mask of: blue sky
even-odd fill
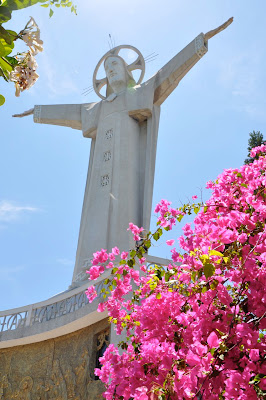
[[[206,181],[213,179],[226,168],[236,168],[242,164],[246,156],[248,133],[253,130],[260,130],[266,136],[265,92],[266,86],[265,74],[266,58],[265,47],[266,27],[265,23],[266,5],[264,0],[249,1],[179,0],[136,0],[131,2],[102,0],[94,1],[76,0],[78,17],[66,10],[56,10],[54,16],[49,20],[47,10],[38,5],[19,12],[14,12],[8,27],[20,31],[32,15],[40,26],[45,51],[37,56],[39,80],[32,89],[15,98],[13,85],[1,82],[1,90],[7,100],[5,106],[0,108],[0,307],[6,309],[21,306],[43,300],[66,289],[71,282],[78,236],[79,226],[90,148],[90,140],[83,138],[81,132],[65,128],[34,124],[31,117],[20,119],[12,119],[11,115],[28,109],[37,104],[79,103],[98,101],[98,97],[93,93],[86,97],[82,95],[83,89],[91,85],[94,68],[101,57],[108,49],[108,34],[112,35],[116,44],[130,44],[138,48],[145,57],[154,52],[159,54],[156,60],[146,64],[145,80],[150,77],[201,32],[205,32],[218,26],[233,15],[235,21],[227,30],[210,40],[208,52],[189,73],[162,106],[159,134],[154,191],[154,206],[162,198],[166,198],[178,206],[196,194],[206,200],[209,195],[205,188]],[[151,254],[163,257],[169,256],[169,249],[162,245],[152,249]],[[169,236],[176,238],[180,234],[180,230]]]

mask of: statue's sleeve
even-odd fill
[[[82,129],[81,120],[81,105],[70,104],[68,105],[36,105],[34,108],[34,122],[38,123],[71,127],[71,128],[80,130]]]
[[[92,138],[93,140],[96,136],[97,132],[97,128],[100,117],[101,108],[102,102],[97,102],[99,103],[94,103],[82,104],[81,111],[82,128],[83,136],[87,138]]]
[[[160,106],[164,101],[172,92],[177,86],[180,81],[187,73],[200,59],[208,50],[207,43],[204,39],[204,35],[205,34],[201,33],[181,51],[174,57],[160,70],[157,73],[151,80],[154,79],[154,105]]]

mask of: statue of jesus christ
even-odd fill
[[[92,139],[88,172],[83,205],[74,273],[72,284],[76,285],[86,277],[85,271],[94,252],[102,248],[111,251],[112,247],[117,246],[123,251],[135,247],[127,228],[130,221],[149,230],[152,200],[160,106],[176,87],[180,81],[208,50],[208,39],[227,27],[232,22],[232,18],[216,29],[205,34],[200,34],[151,78],[144,83],[136,82],[130,72],[135,69],[141,69],[143,78],[144,72],[144,60],[140,52],[131,46],[119,46],[106,53],[99,62],[94,75],[94,89],[103,100],[97,103],[82,104],[37,106],[22,114],[14,115],[18,117],[34,113],[34,122],[70,127],[74,129],[82,130],[84,137]],[[135,63],[128,65],[118,54],[122,48],[131,48],[139,54]],[[97,71],[103,61],[107,78],[96,80]],[[100,89],[106,84],[106,98],[100,94]]]

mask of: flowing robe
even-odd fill
[[[34,122],[65,126],[82,130],[84,137],[92,139],[88,172],[82,212],[75,267],[73,277],[73,284],[85,278],[85,271],[89,266],[89,262],[94,252],[103,248],[110,252],[113,246],[117,246],[122,250],[128,250],[134,246],[132,236],[127,230],[129,221],[149,231],[153,188],[156,152],[160,110],[160,106],[186,74],[207,51],[207,45],[204,41],[204,36],[202,33],[171,60],[153,77],[145,83],[126,90],[120,94],[111,102],[104,100],[98,103],[75,105],[60,105],[34,106]]]

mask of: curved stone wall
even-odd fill
[[[100,381],[95,379],[93,372],[96,364],[97,345],[97,341],[108,329],[108,320],[106,319],[97,323],[67,335],[36,343],[4,349],[0,350],[0,398],[4,400],[20,399],[27,400],[66,400],[70,399],[79,400],[93,400],[102,399],[101,393],[104,389],[103,385]]]
[[[85,294],[85,289],[93,282],[86,282],[81,286],[67,291],[42,302],[10,310],[0,311],[0,400],[95,400],[102,399],[103,385],[100,381],[95,379],[94,370],[96,363],[109,341],[117,345],[123,336],[117,336],[114,330],[110,331],[106,312],[102,313],[97,312],[98,303],[102,301],[102,290],[104,286],[104,280],[111,274],[109,269],[94,283],[98,296],[93,303],[89,303]],[[148,256],[147,264],[167,265],[169,260]]]
[[[102,295],[101,291],[104,284],[104,279],[110,274],[110,270],[94,283],[98,296],[93,303],[89,303],[85,293],[86,288],[92,283],[86,282],[81,286],[53,297],[45,301],[38,303],[10,310],[0,311],[0,348],[22,345],[49,339],[70,333],[106,318],[107,313],[97,313],[97,308],[100,301],[102,301]]]

